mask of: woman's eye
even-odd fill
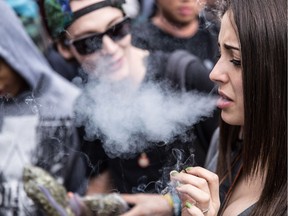
[[[221,53],[219,51],[215,56],[215,60],[218,61],[221,57]]]
[[[229,61],[234,64],[236,66],[241,66],[241,61],[239,60],[233,59]]]

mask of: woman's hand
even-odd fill
[[[219,210],[220,205],[219,192],[219,181],[217,175],[201,167],[190,167],[185,169],[185,172],[183,171],[179,173],[176,171],[172,171],[170,174],[171,181],[176,181],[178,186],[176,188],[180,196],[182,203],[182,216],[190,215],[195,216],[216,216]]]
[[[152,216],[150,215],[157,216],[172,216],[173,214],[173,210],[169,203],[162,195],[156,194],[136,194],[132,195],[124,194],[126,195],[121,195],[124,200],[131,205],[135,205],[131,208],[131,210],[120,216]]]

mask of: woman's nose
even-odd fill
[[[221,61],[218,61],[212,70],[209,75],[210,80],[218,84],[224,83],[228,81],[228,77],[226,73],[225,74],[225,69],[222,64],[221,66]]]
[[[119,49],[119,48],[118,44],[113,41],[109,36],[105,35],[104,36],[102,39],[102,45],[103,43],[102,49],[102,53],[106,55],[114,55],[112,54],[116,53],[117,49]]]

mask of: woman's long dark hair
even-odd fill
[[[287,4],[286,0],[232,0],[226,1],[226,7],[223,12],[229,10],[230,16],[234,21],[238,31],[238,35],[241,46],[242,72],[243,78],[244,110],[243,147],[242,155],[243,165],[243,174],[246,178],[258,172],[265,178],[265,184],[259,200],[251,215],[285,215],[287,211],[287,10]],[[238,137],[240,129],[238,126],[231,126],[222,121],[220,127],[220,150],[218,166],[218,173],[220,178],[223,177],[225,172],[231,172],[231,150]]]

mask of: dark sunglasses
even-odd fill
[[[81,55],[86,55],[91,54],[98,51],[102,49],[102,39],[104,35],[106,35],[110,37],[113,41],[117,41],[120,40],[130,33],[131,22],[130,18],[126,17],[125,19],[120,22],[109,28],[109,29],[102,33],[96,33],[82,38],[69,40],[67,38],[64,42],[66,46],[72,45],[76,48],[77,52]]]

